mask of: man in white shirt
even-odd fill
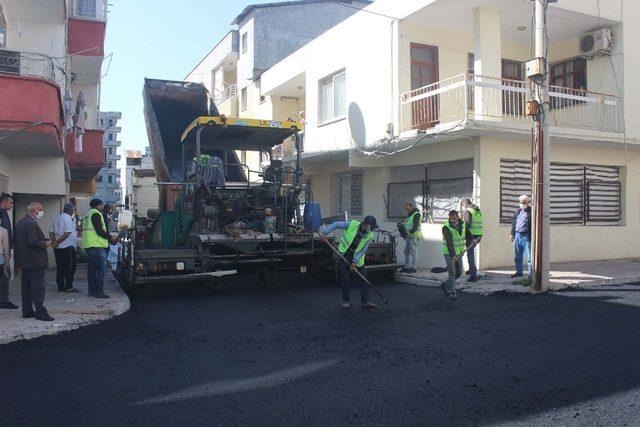
[[[63,213],[58,216],[53,223],[50,233],[51,241],[55,244],[54,249],[57,270],[56,281],[59,292],[80,292],[72,286],[76,269],[77,259],[76,255],[77,237],[77,230],[75,220],[73,216],[75,212],[75,205],[67,203],[63,209]]]

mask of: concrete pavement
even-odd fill
[[[571,288],[588,288],[606,285],[614,285],[640,282],[640,258],[628,259],[558,263],[552,263],[550,291],[556,291]],[[531,288],[513,283],[517,280],[510,277],[515,271],[512,266],[482,271],[483,278],[474,283],[466,283],[466,274],[459,280],[458,289],[471,293],[485,294],[486,295],[498,292],[529,293]],[[414,274],[397,273],[395,277],[396,281],[422,286],[439,287],[441,282],[447,280],[447,273],[433,273],[428,270],[419,270]]]
[[[130,300],[118,284],[112,281],[112,276],[109,271],[105,278],[105,292],[112,298],[106,299],[99,299],[89,298],[87,294],[86,264],[81,264],[78,269],[74,286],[82,293],[58,293],[55,281],[55,269],[47,270],[45,278],[46,284],[46,292],[45,305],[55,321],[51,322],[46,322],[31,318],[23,320],[21,309],[14,310],[0,309],[0,344],[4,344],[14,341],[39,337],[45,335],[52,335],[60,332],[74,329],[114,317],[127,312],[130,308]],[[10,282],[10,299],[14,304],[21,305],[20,288],[20,279],[19,275]]]

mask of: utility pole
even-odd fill
[[[549,287],[550,253],[550,137],[548,131],[548,119],[547,114],[550,110],[549,95],[549,70],[547,54],[548,50],[548,34],[546,26],[547,5],[558,0],[534,0],[535,26],[535,59],[530,62],[536,63],[537,72],[527,72],[532,82],[534,99],[537,104],[535,109],[537,114],[531,114],[534,118],[535,131],[534,146],[532,152],[532,163],[533,227],[531,252],[533,264],[532,289],[535,293],[544,292]]]

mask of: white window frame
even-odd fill
[[[247,109],[248,103],[248,92],[247,87],[245,87],[241,89],[240,94],[240,107],[241,111],[245,111]]]
[[[346,88],[346,70],[343,69],[319,81],[318,88],[318,93],[319,107],[318,111],[319,115],[319,120],[320,125],[334,122],[346,118],[347,107],[346,104],[347,97]],[[337,101],[335,90],[335,84],[336,78],[344,77],[345,81],[344,100],[343,99],[344,106],[344,110],[341,114],[336,114],[337,105]],[[327,100],[325,100],[325,86],[330,83],[332,84],[331,93],[331,102],[332,106],[331,110],[330,117],[325,117],[325,107]]]
[[[82,18],[97,19],[97,9],[99,0],[74,0],[74,15]],[[93,10],[91,10],[91,6],[93,6]]]
[[[241,53],[246,53],[248,49],[248,31],[245,31],[241,36]]]

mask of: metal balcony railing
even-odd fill
[[[237,96],[237,86],[233,84],[225,84],[222,90],[215,90],[214,99],[215,104],[220,104],[233,96]]]
[[[106,21],[107,15],[107,0],[73,0],[71,6],[71,12],[70,14],[72,18],[101,21]]]
[[[36,53],[16,51],[4,49],[0,49],[0,74],[10,74],[24,76],[37,77],[55,81],[55,59],[46,55]]]
[[[448,123],[468,119],[498,121],[531,120],[525,113],[526,102],[532,99],[531,89],[528,82],[469,74],[463,74],[401,94],[401,123],[404,131],[414,129],[425,130],[442,123]],[[619,99],[613,95],[562,87],[552,86],[549,93],[550,105],[549,119],[552,126],[615,132],[619,132],[618,115]]]

